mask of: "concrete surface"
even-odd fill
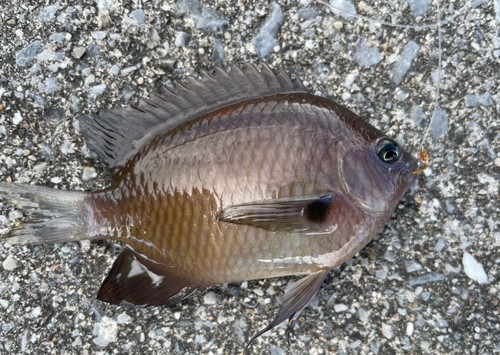
[[[335,14],[322,3],[307,1],[280,1],[277,6],[267,2],[203,0],[204,9],[193,9],[193,1],[182,1],[180,13],[174,1],[155,0],[11,1],[0,3],[0,179],[64,189],[100,189],[110,181],[104,164],[87,149],[77,126],[80,114],[131,102],[175,80],[221,64],[249,62],[284,66],[289,73],[299,76],[313,93],[327,96],[348,107],[401,142],[416,156],[433,112],[440,107],[425,144],[432,164],[399,206],[397,213],[371,244],[350,261],[331,272],[313,303],[299,316],[291,344],[286,342],[284,325],[260,338],[250,350],[256,354],[500,354],[500,244],[498,191],[500,160],[498,111],[500,107],[500,4],[489,1],[444,1],[439,4],[442,40],[440,49],[438,37],[438,3],[426,1],[392,1],[353,1],[353,8],[359,15],[407,27],[397,27]],[[266,280],[215,287],[207,293],[192,297],[174,308],[141,310],[126,309],[94,301],[97,291],[121,247],[110,242],[23,246],[0,245],[0,353],[11,354],[239,354],[249,337],[272,320],[286,285],[296,278]],[[398,58],[411,40],[420,47],[400,85],[395,84],[394,70],[406,67]],[[3,203],[0,229],[4,234],[17,217],[14,207]],[[253,39],[263,27],[271,48],[255,48]],[[274,10],[271,23],[265,21],[269,12]],[[337,8],[350,2],[335,0]],[[437,72],[441,53],[442,76]],[[428,28],[409,28],[429,23]],[[437,82],[440,89],[436,107]]]

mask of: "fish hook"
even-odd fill
[[[412,173],[415,174],[422,172],[428,168],[429,166],[428,159],[428,155],[424,148],[424,146],[422,145],[419,153],[421,161],[425,164],[424,167],[421,168],[416,170],[413,170]]]

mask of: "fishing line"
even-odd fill
[[[423,147],[426,139],[429,133],[432,126],[433,121],[436,116],[437,111],[439,108],[440,86],[441,81],[442,69],[442,34],[440,20],[441,19],[440,0],[436,0],[437,11],[438,47],[439,51],[438,56],[438,78],[436,88],[436,94],[434,102],[434,109],[433,114],[426,130],[422,139],[421,147]]]
[[[437,8],[437,22],[428,24],[418,25],[411,25],[392,23],[385,21],[351,12],[335,6],[322,0],[317,0],[317,2],[327,7],[334,13],[339,13],[362,20],[370,21],[377,24],[398,28],[412,29],[419,30],[429,28],[437,28],[438,32],[438,77],[434,102],[434,107],[433,114],[421,141],[421,146],[420,155],[421,159],[425,164],[425,168],[417,170],[416,172],[420,172],[427,168],[428,164],[427,160],[428,158],[424,148],[424,144],[428,136],[434,120],[440,107],[439,102],[441,82],[442,72],[442,25],[450,23],[453,20],[471,7],[474,1],[469,1],[452,15],[441,21],[441,14],[440,1],[436,0]],[[381,17],[380,13],[375,15]]]
[[[448,17],[444,20],[440,22],[440,16],[438,13],[438,22],[434,23],[419,25],[408,25],[388,22],[371,17],[362,15],[355,13],[350,12],[341,8],[337,7],[322,0],[317,0],[317,2],[329,8],[334,12],[339,12],[345,15],[357,18],[357,19],[369,21],[373,22],[377,24],[389,26],[399,28],[414,29],[419,30],[429,28],[439,27],[440,25],[447,24],[454,20],[458,16],[462,14],[465,11],[472,5],[473,1],[469,1],[452,15]],[[379,13],[375,15],[381,16]]]

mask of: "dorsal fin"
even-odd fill
[[[260,72],[254,65],[248,63],[243,66],[243,70],[233,65],[229,73],[217,67],[212,75],[202,71],[200,80],[190,76],[185,83],[174,83],[174,90],[164,88],[161,93],[151,95],[150,99],[141,99],[137,106],[131,105],[126,108],[117,108],[102,111],[98,114],[91,114],[81,117],[80,126],[89,147],[98,153],[101,158],[105,160],[111,170],[123,164],[153,137],[191,120],[205,113],[246,100],[279,94],[308,92],[299,79],[292,81],[286,72],[280,67],[278,74],[274,74],[272,70],[264,63]]]

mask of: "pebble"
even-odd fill
[[[421,285],[433,282],[442,281],[446,279],[446,276],[442,274],[438,273],[430,273],[418,277],[412,278],[409,282],[411,286],[414,286]]]
[[[334,307],[334,309],[336,313],[340,313],[346,311],[348,308],[348,306],[344,304],[335,304]]]
[[[60,177],[54,177],[50,179],[51,183],[57,184],[63,181],[62,180]]]
[[[38,317],[41,313],[41,308],[39,307],[37,307],[33,309],[31,313],[33,317]]]
[[[466,106],[470,107],[485,106],[489,106],[493,105],[493,101],[489,92],[485,92],[485,93],[478,95],[472,94],[468,94],[466,97]]]
[[[14,328],[14,324],[12,323],[6,323],[2,325],[2,331],[3,333],[7,333],[13,329]]]
[[[383,336],[387,338],[388,339],[392,339],[392,338],[394,335],[393,331],[392,326],[385,323],[382,323],[382,329],[381,329]]]
[[[97,177],[97,173],[95,168],[91,167],[84,167],[83,170],[82,176],[82,180],[87,181],[91,179],[93,179]]]
[[[186,15],[193,21],[197,28],[213,32],[219,32],[229,27],[229,20],[224,13],[220,11],[207,6],[200,6],[198,0],[178,0],[177,5],[178,15]]]
[[[422,127],[427,117],[423,110],[418,106],[413,106],[411,112],[411,119],[418,127]]]
[[[13,270],[17,268],[17,263],[12,254],[9,254],[2,264],[4,269],[8,271],[9,271]]]
[[[363,307],[360,307],[358,310],[358,314],[359,318],[362,322],[367,323],[370,319],[370,315],[372,311],[371,309],[367,309]]]
[[[417,262],[416,262],[413,260],[407,260],[404,262],[407,272],[410,273],[421,270],[422,269],[422,265]]]
[[[203,303],[208,305],[212,305],[217,304],[217,297],[215,293],[211,291],[204,295],[203,299]]]
[[[136,9],[130,13],[131,16],[136,19],[137,22],[141,25],[145,23],[146,17],[146,16],[143,10],[141,9]]]
[[[117,317],[117,323],[120,324],[130,324],[132,321],[133,320],[131,316],[130,316],[124,312],[124,313],[119,314]]]
[[[86,48],[84,47],[74,47],[72,51],[72,56],[77,59],[82,57],[85,53],[86,52]]]
[[[93,339],[93,342],[97,345],[102,347],[106,347],[110,343],[115,342],[117,338],[117,322],[110,318],[105,315],[100,321],[100,322],[95,324],[92,334],[98,337]]]
[[[264,58],[273,52],[275,46],[279,45],[278,39],[276,37],[279,30],[283,21],[283,17],[281,8],[276,2],[272,2],[270,6],[270,12],[267,17],[263,25],[260,29],[257,35],[252,39],[255,49],[255,51],[260,58]]]
[[[128,66],[130,67],[123,68],[121,71],[122,74],[128,74],[138,69],[137,66]]]
[[[107,34],[105,31],[92,31],[91,34],[93,38],[97,40],[101,40],[105,38]]]
[[[358,4],[358,9],[362,12],[369,12],[373,9],[368,5],[365,3],[367,2],[362,1]]]
[[[352,21],[356,19],[353,15],[348,15],[348,13],[353,14],[357,14],[356,8],[355,7],[353,3],[349,0],[334,0],[330,2],[332,6],[330,8],[331,11],[349,21]],[[344,11],[339,11],[338,9],[342,10]]]
[[[373,45],[369,46],[366,42],[364,38],[361,38],[358,43],[356,47],[356,52],[354,56],[357,62],[360,66],[369,67],[380,62],[381,58],[377,46]]]
[[[302,8],[297,11],[297,18],[305,20],[314,19],[318,16],[320,16],[323,14],[322,13],[313,8],[309,7],[305,7],[307,8]]]
[[[51,94],[60,91],[62,87],[61,88],[61,84],[57,81],[57,79],[53,77],[49,77],[44,80],[45,87],[45,93],[47,94]]]
[[[225,55],[224,54],[224,49],[222,41],[218,39],[214,39],[214,42],[212,55],[212,59],[217,62],[224,62]]]
[[[488,277],[484,269],[470,253],[464,251],[462,262],[464,267],[464,271],[468,277],[477,282],[481,284],[484,284],[488,283]]]
[[[174,45],[179,48],[184,47],[185,47],[188,45],[191,38],[191,35],[182,31],[179,31],[175,40]]]
[[[445,110],[441,108],[434,109],[434,112],[431,121],[429,135],[434,141],[444,136],[448,129],[448,116]]]
[[[33,42],[30,45],[23,49],[22,49],[16,53],[16,64],[21,67],[24,67],[30,64],[34,58],[37,52],[41,45],[41,41],[37,40]]]
[[[96,85],[90,88],[89,91],[90,96],[94,98],[103,93],[106,87],[106,85],[104,84],[98,84],[100,85]]]
[[[408,322],[410,323],[407,323],[406,329],[406,333],[408,336],[412,336],[414,331],[414,324],[412,322]]]
[[[137,82],[138,85],[142,85],[144,83],[144,79],[143,77],[139,77],[136,82]]]
[[[17,125],[22,122],[23,118],[19,112],[15,112],[17,113],[14,113],[14,117],[13,117],[12,121],[14,125]]]
[[[38,18],[41,22],[45,22],[45,23],[49,22],[54,18],[55,14],[60,7],[59,1],[55,3],[55,4],[44,7],[40,12]]]
[[[413,60],[419,52],[420,47],[417,43],[413,41],[409,41],[404,47],[396,62],[395,63],[393,73],[393,80],[396,85],[402,84],[401,83],[411,65]]]
[[[412,11],[415,16],[420,16],[424,14],[427,10],[430,4],[431,4],[431,0],[407,0],[408,3]]]

